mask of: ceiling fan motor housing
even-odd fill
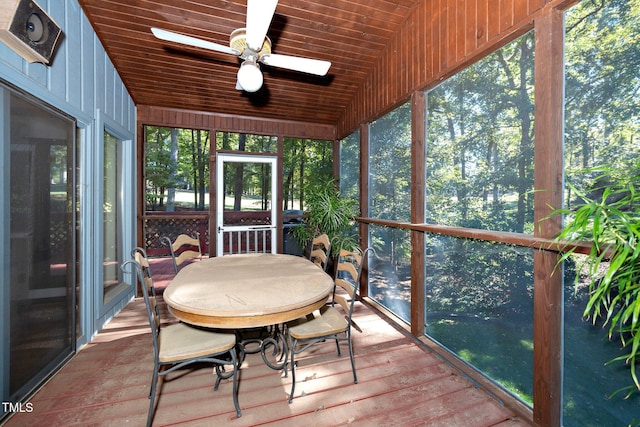
[[[230,47],[242,53],[239,56],[243,59],[247,59],[252,57],[257,62],[262,56],[271,54],[272,43],[267,35],[259,52],[256,52],[249,48],[246,42],[246,28],[238,28],[231,33],[230,38]]]
[[[325,76],[332,63],[328,61],[272,53],[272,42],[266,34],[274,15],[278,0],[247,0],[247,6],[246,27],[234,30],[230,35],[229,46],[219,44],[187,35],[156,28],[150,28],[154,35],[159,39],[190,46],[239,56],[243,60],[238,71],[236,88],[249,92],[256,92],[262,87],[263,79],[259,64],[307,73],[320,76]]]

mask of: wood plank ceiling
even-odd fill
[[[335,125],[377,59],[388,47],[394,33],[400,29],[417,0],[280,0],[268,33],[275,53],[332,61],[328,76],[320,77],[263,66],[264,86],[260,91],[250,94],[235,89],[239,57],[158,40],[149,32],[152,26],[189,35],[228,46],[230,32],[245,25],[246,0],[78,0],[136,104],[281,120],[290,120]]]

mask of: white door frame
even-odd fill
[[[216,252],[216,256],[220,256],[224,255],[224,233],[245,233],[248,239],[248,233],[263,231],[271,230],[271,252],[276,254],[277,248],[277,156],[250,154],[224,153],[216,153]],[[267,164],[271,166],[271,225],[266,225],[232,226],[224,225],[223,214],[224,216],[224,165],[227,163],[254,163]]]

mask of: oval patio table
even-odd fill
[[[285,369],[288,357],[287,342],[278,325],[310,314],[324,305],[334,287],[333,279],[320,268],[305,258],[281,254],[238,254],[205,259],[187,266],[181,269],[164,291],[163,297],[173,315],[183,322],[203,327],[233,329],[240,334],[242,329],[272,326],[270,336],[240,340],[241,361],[245,354],[260,352],[263,360],[270,368],[277,370]]]
[[[215,328],[236,329],[275,325],[296,319],[311,313],[325,304],[334,286],[333,279],[321,269],[307,259],[298,256],[279,254],[238,254],[204,259],[189,265],[181,269],[164,291],[163,297],[172,314],[181,321],[194,325]]]

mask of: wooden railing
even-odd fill
[[[171,212],[149,211],[144,214],[144,242],[147,253],[151,256],[166,256],[170,254],[169,248],[160,241],[161,237],[166,236],[172,241],[180,234],[194,235],[197,231],[200,237],[203,253],[209,254],[211,237],[209,233],[209,225],[210,217],[209,212]],[[264,229],[260,226],[270,225],[270,211],[225,211],[225,224],[232,225],[245,226],[246,229],[227,233],[224,238],[224,253],[257,252],[271,252],[270,247],[272,228]],[[283,217],[288,220],[300,217],[300,215],[289,215]]]

